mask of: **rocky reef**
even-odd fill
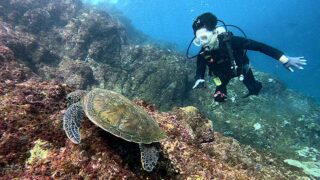
[[[301,171],[318,178],[320,151],[319,137],[320,133],[320,106],[313,100],[289,90],[280,81],[268,74],[257,72],[256,76],[263,84],[261,95],[241,98],[247,91],[240,81],[233,80],[228,88],[228,101],[224,103],[215,103],[210,95],[215,88],[208,78],[207,88],[192,90],[193,78],[195,72],[194,63],[185,59],[170,47],[165,45],[160,48],[148,42],[153,41],[134,29],[128,20],[114,11],[103,11],[85,6],[78,0],[2,0],[0,4],[0,98],[1,102],[0,109],[0,161],[1,175],[8,178],[21,176],[26,178],[49,177],[55,178],[84,177],[115,177],[119,176],[141,178],[177,178],[204,179],[214,177],[225,179],[236,177],[240,179],[279,177],[279,179],[294,179],[302,177]],[[162,153],[159,165],[150,175],[142,171],[139,162],[139,152],[137,146],[123,141],[108,134],[86,121],[83,125],[84,143],[78,146],[72,144],[67,140],[61,127],[61,117],[66,107],[64,100],[65,95],[75,89],[90,89],[94,87],[107,88],[123,94],[145,108],[169,134],[169,138],[161,143]]]
[[[112,135],[95,126],[94,124],[87,120],[83,122],[81,132],[84,141],[79,145],[73,144],[66,136],[62,128],[62,117],[66,108],[65,95],[75,89],[64,84],[53,81],[43,81],[28,68],[24,65],[17,62],[12,52],[8,47],[1,45],[0,50],[1,58],[0,85],[1,89],[0,96],[1,103],[0,108],[0,176],[5,179],[18,178],[36,179],[41,178],[104,178],[143,179],[210,179],[214,178],[225,179],[258,179],[272,177],[277,177],[281,179],[304,179],[303,173],[293,169],[272,155],[256,151],[249,146],[242,145],[236,140],[213,131],[212,122],[200,113],[198,109],[192,106],[174,109],[168,112],[159,112],[153,104],[149,104],[142,100],[135,100],[136,104],[144,108],[159,124],[167,132],[168,138],[160,143],[161,152],[159,163],[153,172],[149,173],[143,171],[140,162],[139,148],[137,144],[127,142]]]
[[[47,79],[55,79],[81,89],[88,89],[94,86],[111,89],[133,98],[138,97],[154,103],[162,109],[168,110],[174,105],[181,105],[186,100],[187,92],[189,70],[185,64],[182,57],[168,49],[160,49],[151,45],[138,45],[127,42],[140,42],[147,38],[137,31],[130,29],[124,29],[129,25],[120,22],[120,20],[108,13],[91,8],[84,7],[79,0],[65,1],[55,1],[51,0],[33,1],[6,0],[0,2],[0,6],[5,10],[1,17],[0,26],[1,34],[0,41],[12,49],[17,57],[42,78]]]
[[[235,79],[230,83],[228,101],[224,103],[220,103],[214,102],[210,96],[208,89],[214,89],[214,85],[209,83],[207,89],[200,89],[191,96],[197,103],[199,109],[208,117],[213,120],[216,130],[227,136],[233,137],[243,143],[252,145],[254,147],[266,151],[272,152],[280,156],[287,162],[293,162],[298,161],[309,165],[303,168],[309,173],[319,177],[319,173],[310,173],[320,171],[317,163],[320,159],[320,155],[319,151],[320,147],[320,126],[319,122],[320,108],[316,101],[286,88],[282,82],[267,74],[257,72],[256,77],[262,82],[264,86],[260,95],[247,98],[240,97],[247,93],[245,87],[239,80]],[[294,163],[298,167],[302,166],[298,163]]]

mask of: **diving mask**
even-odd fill
[[[210,41],[214,34],[214,32],[213,31],[209,31],[205,28],[202,28],[196,31],[196,36],[193,42],[196,46],[202,46],[207,45]]]

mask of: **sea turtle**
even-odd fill
[[[144,170],[151,172],[157,163],[159,154],[157,147],[153,142],[158,142],[167,137],[165,133],[151,117],[141,108],[122,95],[113,91],[102,89],[94,89],[90,91],[78,90],[67,95],[68,104],[69,106],[63,117],[63,127],[69,139],[74,143],[79,144],[81,139],[79,128],[84,114],[96,125],[108,132],[127,141],[138,143],[141,151],[141,162]]]

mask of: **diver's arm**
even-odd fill
[[[284,55],[284,53],[278,49],[275,48],[260,42],[245,38],[237,36],[233,36],[231,39],[231,46],[235,49],[245,49],[249,50],[258,51],[267,55],[277,60],[280,60],[280,57]]]
[[[284,55],[284,53],[278,49],[275,48],[260,42],[249,39],[243,38],[244,37],[233,36],[231,39],[231,46],[236,49],[237,48],[258,51],[263,53],[275,59],[280,61],[289,71],[294,72],[293,67],[297,68],[298,69],[303,69],[302,65],[306,65],[306,60],[302,57],[291,57]]]
[[[200,55],[198,55],[197,60],[197,66],[195,79],[197,80],[198,79],[204,79],[206,68],[206,63],[204,58]]]
[[[193,87],[192,88],[194,89],[199,86],[200,83],[202,88],[203,87],[203,83],[205,82],[204,78],[206,67],[206,63],[204,58],[200,55],[198,55],[197,60],[197,66],[195,79],[196,81]]]

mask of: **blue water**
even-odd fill
[[[188,0],[109,0],[109,2],[119,9],[131,20],[133,25],[138,29],[156,39],[162,40],[177,44],[180,51],[185,52],[188,45],[193,36],[191,25],[194,19],[203,12],[209,11],[217,15],[218,18],[224,21],[228,24],[233,24],[241,27],[246,33],[249,38],[260,41],[280,49],[290,56],[304,56],[308,60],[308,64],[303,71],[299,70],[292,73],[283,68],[281,64],[270,58],[260,53],[254,52],[249,52],[249,54],[253,67],[258,70],[271,73],[282,80],[288,87],[309,96],[315,97],[320,102],[320,92],[318,89],[320,81],[320,27],[318,24],[320,17],[320,1],[316,0],[303,1],[301,0],[249,0],[245,1],[241,0]],[[83,0],[93,4],[99,2],[96,0]]]

